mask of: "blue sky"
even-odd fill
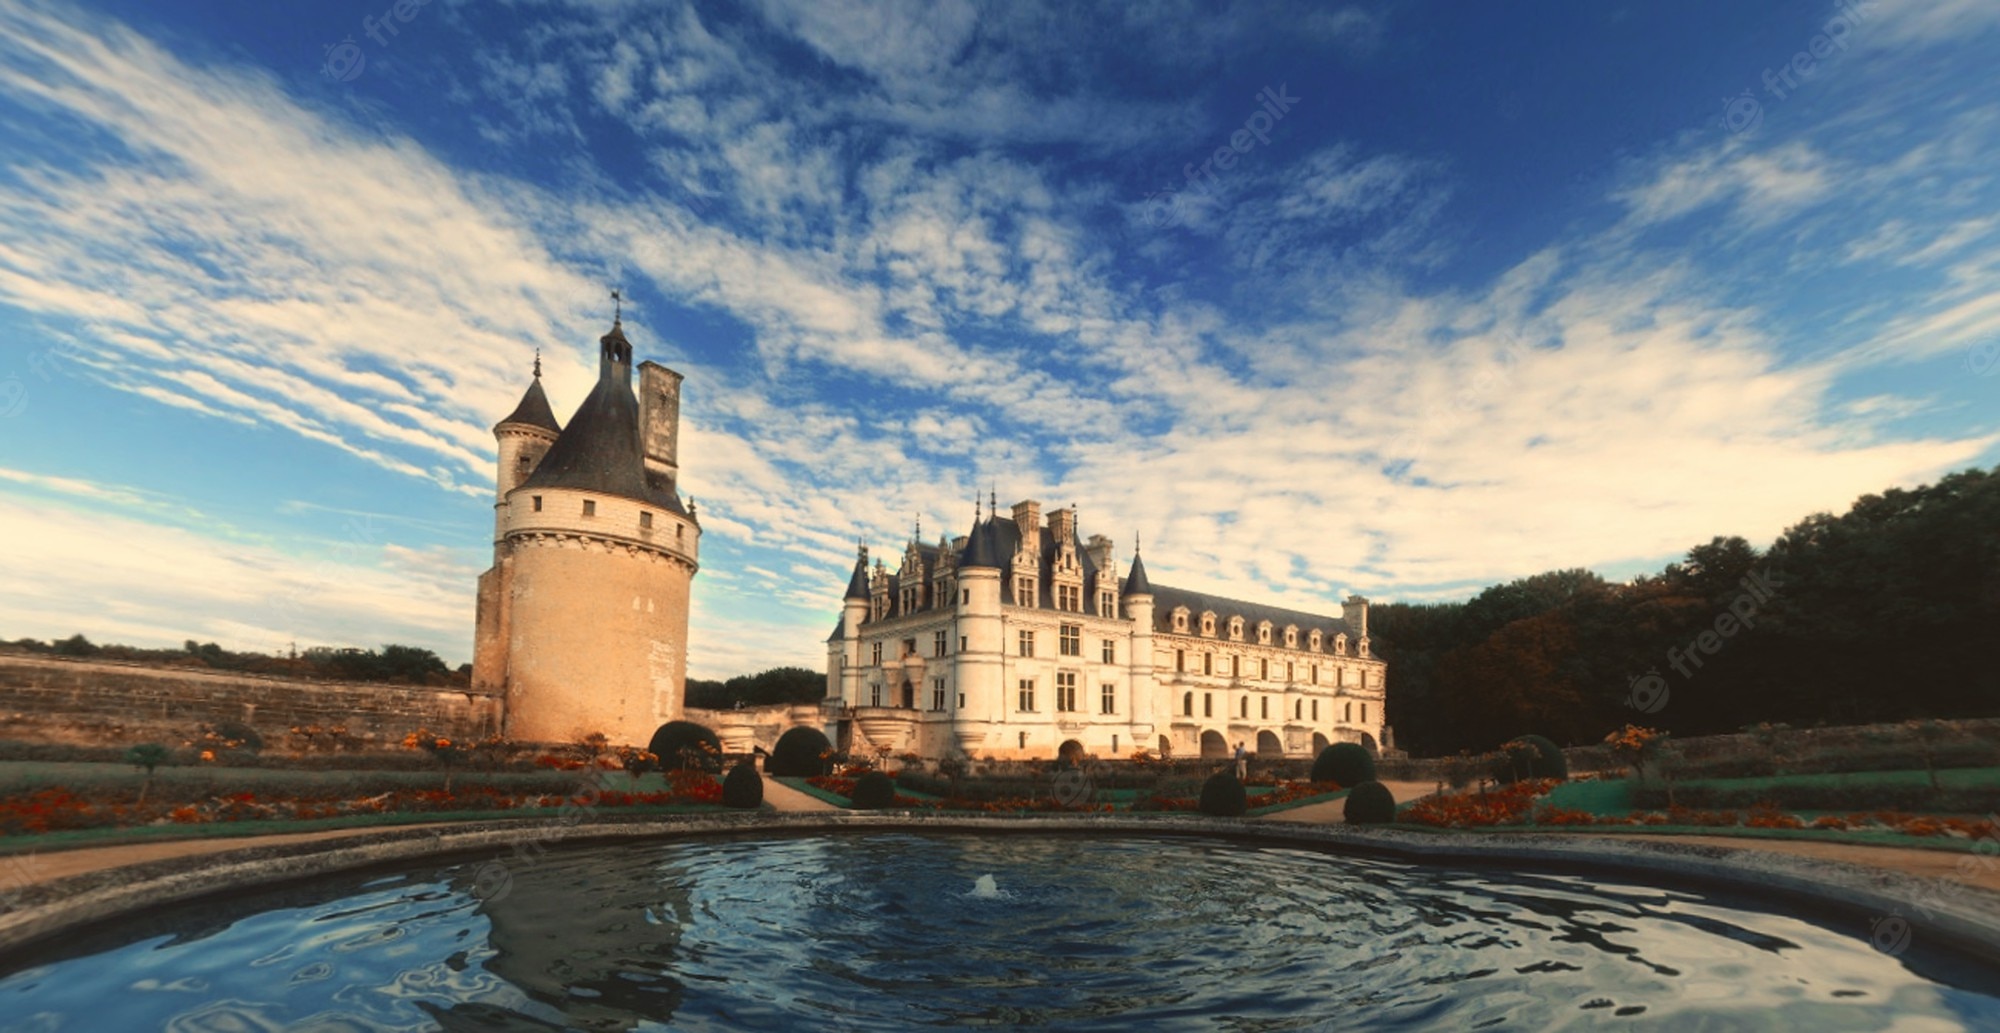
[[[0,2],[0,608],[0,633],[170,644],[192,637],[240,648],[414,642],[468,660],[474,577],[490,560],[492,425],[519,397],[538,347],[559,417],[584,397],[616,284],[637,353],[685,372],[683,488],[702,504],[690,673],[715,678],[789,662],[817,667],[857,538],[893,556],[920,514],[927,539],[968,526],[976,494],[1078,506],[1084,532],[1142,539],[1155,580],[1329,612],[1348,591],[1387,601],[1456,598],[1506,578],[1577,564],[1622,578],[1723,533],[1764,543],[1802,515],[2000,457],[2000,78],[2000,6],[1985,2],[1574,4],[976,4],[473,2],[272,4]]]

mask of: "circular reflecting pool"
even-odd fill
[[[0,980],[0,1029],[76,1031],[830,1029],[1005,1027],[1270,1030],[1368,1028],[1442,1029],[1661,1028],[1826,1030],[2000,1028],[2000,978],[1913,938],[1894,956],[1877,950],[1866,922],[1769,911],[1751,900],[1581,876],[1424,867],[1313,852],[1172,838],[859,834],[803,838],[712,839],[425,864],[154,913],[41,953]]]

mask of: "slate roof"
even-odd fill
[[[1346,634],[1351,639],[1357,638],[1356,631],[1348,626],[1344,619],[1221,597],[1156,584],[1152,586],[1155,611],[1155,631],[1172,634],[1172,615],[1177,608],[1184,607],[1189,611],[1189,634],[1199,634],[1201,614],[1209,610],[1216,614],[1216,641],[1228,641],[1228,623],[1233,616],[1244,620],[1244,642],[1254,644],[1259,623],[1267,620],[1273,625],[1273,644],[1282,645],[1283,630],[1289,625],[1297,625],[1302,645],[1315,627],[1329,640],[1335,635]]]
[[[501,421],[496,427],[512,423],[525,424],[560,433],[562,428],[556,419],[537,375],[525,392],[515,410]]]
[[[646,502],[685,516],[686,512],[671,478],[647,470],[644,465],[638,402],[630,384],[629,345],[618,326],[600,340],[603,348],[599,380],[522,487],[585,490]]]
[[[1124,595],[1128,596],[1140,594],[1149,594],[1152,590],[1141,557],[1136,553],[1124,586]]]

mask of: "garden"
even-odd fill
[[[465,743],[421,729],[412,730],[395,752],[359,750],[340,729],[293,728],[277,748],[268,748],[260,734],[241,724],[204,725],[176,747],[146,742],[129,748],[116,760],[104,759],[104,751],[3,744],[0,758],[0,852],[147,838],[252,834],[435,821],[535,817],[574,822],[587,813],[649,815],[762,807],[762,779],[745,764],[723,778],[719,745],[706,729],[680,722],[663,727],[649,748],[614,747],[601,735],[587,735],[572,744],[531,746],[494,738]]]
[[[2000,854],[2000,766],[1996,766],[1995,729],[1983,722],[1914,721],[1896,725],[1809,732],[1762,724],[1737,735],[1678,743],[1665,733],[1628,723],[1591,751],[1570,751],[1607,765],[1572,778],[1562,751],[1540,736],[1513,740],[1491,753],[1450,758],[1436,769],[1439,791],[1400,809],[1398,823],[1436,829],[1726,835],[1816,839]]]

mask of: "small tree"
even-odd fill
[[[660,758],[651,751],[634,747],[620,747],[617,753],[621,766],[628,774],[629,779],[635,782],[646,774],[660,769]]]
[[[425,750],[443,768],[445,775],[444,792],[448,794],[452,792],[453,767],[463,759],[465,749],[446,737],[434,735],[421,728],[407,735],[402,743],[405,748]]]
[[[1666,740],[1668,733],[1628,724],[1621,729],[1608,734],[1604,742],[1621,761],[1631,767],[1635,781],[1644,781],[1646,764],[1653,759]]]
[[[137,769],[144,768],[145,776],[138,802],[143,804],[148,796],[154,777],[156,767],[168,760],[169,752],[167,747],[158,743],[146,743],[133,746],[127,752],[125,760]]]

